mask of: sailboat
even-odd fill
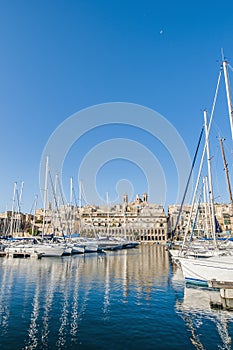
[[[197,192],[198,185],[200,180],[200,175],[198,177],[194,196],[193,201],[189,215],[189,218],[183,243],[180,250],[171,250],[169,251],[174,261],[180,261],[180,257],[191,258],[204,258],[211,257],[215,255],[219,255],[225,253],[225,251],[217,249],[216,238],[216,224],[214,202],[212,180],[212,174],[211,170],[210,161],[209,136],[209,129],[207,125],[207,113],[208,112],[204,111],[204,123],[206,138],[205,146],[203,152],[201,165],[199,171],[199,175],[201,174],[205,152],[206,149],[208,168],[208,177],[203,177],[203,187],[200,192],[198,196],[197,203],[195,204],[194,202]],[[206,235],[209,236],[208,220],[207,216],[209,216],[210,225],[211,227],[212,241],[207,241],[193,240],[194,236],[194,232],[196,228],[202,194],[204,194],[205,200],[204,206],[205,210],[206,228]],[[193,222],[190,235],[189,240],[187,240],[187,236],[193,213],[195,205],[196,205],[194,216]],[[208,192],[209,196],[208,211],[207,209],[206,196],[206,192]]]
[[[57,257],[62,256],[65,250],[66,249],[62,246],[57,245],[59,244],[49,243],[44,240],[45,222],[46,218],[47,200],[48,184],[49,164],[49,159],[47,155],[46,159],[46,163],[45,182],[44,198],[43,211],[43,220],[42,233],[41,242],[37,241],[34,247],[37,252],[43,256],[50,257]]]
[[[214,207],[214,202],[212,180],[209,145],[209,133],[213,114],[212,110],[211,120],[207,129],[207,119],[206,112],[204,112],[205,125],[206,139],[204,151],[206,150],[208,169],[209,190],[211,205],[210,210],[212,226],[211,224],[214,246],[214,252],[213,256],[205,258],[192,258],[183,256],[179,257],[179,261],[186,282],[207,286],[212,286],[214,281],[216,285],[223,283],[228,284],[233,288],[233,253],[231,249],[221,250],[219,249],[216,237],[216,231]],[[227,62],[224,60],[222,65],[224,72],[226,87],[229,114],[232,136],[233,139],[233,111],[230,99],[230,94],[227,67]]]

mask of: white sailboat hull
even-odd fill
[[[73,244],[72,247],[72,254],[83,254],[85,251],[85,249],[83,245],[75,244]]]
[[[98,244],[92,243],[87,242],[85,245],[85,253],[97,252],[98,250]]]
[[[59,257],[63,255],[65,248],[61,246],[57,245],[47,244],[36,244],[35,247],[35,251],[36,251],[43,256],[50,257]]]
[[[186,282],[197,284],[208,285],[211,280],[215,280],[219,282],[229,282],[233,283],[233,255],[228,255],[226,256],[217,256],[209,258],[200,259],[200,258],[195,259],[189,258],[179,258],[184,278],[185,278]]]

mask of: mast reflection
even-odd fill
[[[232,341],[231,337],[228,331],[228,323],[233,321],[233,314],[220,308],[221,300],[219,291],[192,287],[185,287],[183,301],[176,301],[176,309],[178,313],[184,321],[187,328],[191,335],[190,340],[196,349],[204,349],[205,347],[202,341],[203,334],[202,329],[204,329],[206,323],[210,323],[212,328],[216,330],[222,343],[221,348],[227,349],[231,349]]]
[[[139,305],[149,301],[155,291],[155,281],[157,288],[166,284],[169,272],[169,259],[168,254],[162,246],[142,246],[138,249],[113,252],[109,251],[105,254],[92,254],[85,256],[75,256],[60,258],[43,258],[39,260],[15,259],[2,259],[0,263],[1,267],[0,272],[0,310],[1,342],[5,342],[9,339],[17,339],[17,345],[20,340],[8,325],[23,321],[19,348],[23,349],[50,348],[52,343],[58,349],[81,343],[80,332],[88,317],[96,317],[96,313],[101,312],[99,322],[110,320],[112,310],[119,304],[133,303]]]

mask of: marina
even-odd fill
[[[34,2],[26,0],[22,2],[0,1],[1,55],[1,136],[0,223],[0,350],[216,350],[233,350],[233,146],[233,94],[232,19],[233,3],[225,1],[222,5],[212,1],[179,2],[165,1],[58,1]]]
[[[216,306],[220,300],[219,291],[186,287],[181,269],[172,263],[166,246],[153,244],[141,244],[137,249],[110,251],[104,254],[95,254],[67,256],[56,258],[47,258],[27,260],[28,259],[0,259],[0,279],[1,283],[0,302],[0,346],[2,350],[19,349],[129,349],[133,347],[137,349],[218,349],[231,349],[233,333],[233,313]]]

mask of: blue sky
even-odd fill
[[[51,1],[21,1],[1,0],[0,5],[0,101],[1,139],[0,210],[5,210],[6,204],[10,209],[14,181],[25,182],[22,205],[23,211],[29,211],[35,195],[40,193],[39,170],[41,156],[48,139],[55,129],[67,118],[78,111],[93,105],[110,102],[128,102],[142,105],[155,110],[165,117],[177,130],[183,139],[192,159],[203,121],[202,112],[204,108],[210,110],[216,85],[221,59],[221,48],[224,48],[225,55],[233,66],[233,24],[232,17],[233,5],[231,1],[220,2],[204,1],[118,1],[101,0]],[[177,184],[174,164],[158,142],[144,132],[125,126],[118,129],[107,126],[89,133],[73,145],[65,163],[62,179],[67,196],[69,176],[76,178],[78,168],[83,156],[98,142],[117,137],[123,137],[138,141],[147,146],[160,160],[165,173],[168,189],[167,204],[175,201],[174,188]],[[232,172],[232,143],[230,136],[226,103],[222,80],[212,135],[212,153],[216,153],[213,163],[213,168],[216,198],[222,201],[227,200],[226,186],[217,138],[219,131],[226,139],[226,151],[230,172]],[[116,160],[105,165],[97,176],[97,185],[102,197],[108,190],[111,202],[116,198],[115,185],[120,179],[128,178],[133,184],[135,192],[142,194],[146,188],[146,181],[140,169],[135,169],[135,165]],[[155,182],[155,187],[161,185]]]

